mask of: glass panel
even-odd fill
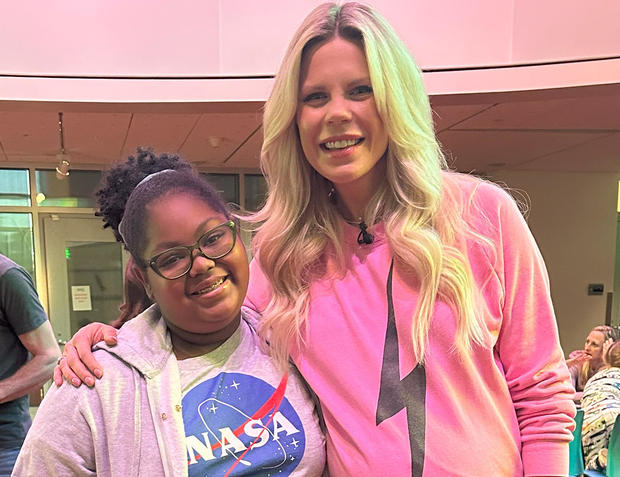
[[[36,180],[37,202],[40,206],[73,207],[95,207],[94,195],[94,191],[98,185],[101,177],[101,171],[70,170],[70,174],[62,179],[58,179],[55,170],[37,170],[35,174]]]
[[[267,193],[267,185],[264,176],[257,174],[248,174],[244,176],[245,182],[245,209],[251,211],[255,211],[264,205]]]
[[[0,252],[14,261],[26,269],[35,281],[34,264],[32,217],[30,213],[0,213]]]
[[[210,184],[216,188],[225,202],[228,203],[239,204],[239,180],[237,174],[203,174]]]
[[[0,205],[19,206],[30,206],[29,174],[28,170],[20,169],[0,169]]]
[[[68,287],[70,310],[70,326],[71,334],[75,333],[81,327],[93,321],[110,322],[119,316],[119,306],[123,300],[122,259],[120,244],[113,242],[68,242],[64,252],[67,264]]]

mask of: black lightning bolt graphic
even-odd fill
[[[394,315],[394,310],[392,296],[392,281],[393,263],[392,261],[387,282],[388,319],[384,348],[381,376],[380,390],[376,415],[376,424],[378,425],[396,414],[402,409],[406,409],[411,454],[412,470],[411,477],[421,477],[423,472],[425,449],[425,401],[426,387],[425,370],[423,366],[418,364],[406,377],[400,380],[398,338]]]

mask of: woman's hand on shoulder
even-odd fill
[[[58,387],[63,384],[63,378],[77,387],[84,383],[89,386],[95,385],[95,377],[100,378],[103,374],[102,368],[93,355],[91,349],[94,344],[103,340],[107,345],[112,346],[117,343],[117,330],[109,325],[101,323],[91,323],[78,330],[74,336],[65,344],[62,356],[59,359],[57,365],[54,369],[53,380]]]

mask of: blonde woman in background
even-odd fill
[[[607,449],[616,418],[620,413],[620,342],[617,341],[610,345],[607,341],[607,349],[602,358],[603,363],[599,371],[588,380],[584,389],[581,404],[584,411],[584,417],[582,431],[582,440],[586,469],[592,470],[605,471],[607,464]]]
[[[432,114],[419,69],[389,24],[370,7],[357,3],[327,4],[315,8],[293,36],[265,108],[261,164],[270,188],[265,208],[247,219],[257,225],[246,306],[262,316],[257,325],[280,364],[291,358],[321,401],[326,427],[329,472],[336,477],[381,475],[422,476],[500,475],[504,477],[566,475],[574,411],[570,378],[559,343],[544,262],[514,200],[498,187],[470,176],[449,172],[434,134]],[[62,370],[69,379],[77,376],[65,364],[67,360],[81,377],[91,374],[75,358],[79,348],[89,369],[102,371],[88,354],[89,336],[75,337]]]
[[[607,347],[617,339],[617,335],[615,329],[610,326],[605,325],[601,325],[593,328],[588,335],[585,342],[583,350],[578,350],[571,352],[566,362],[568,366],[576,393],[574,398],[577,403],[580,400],[586,383],[595,373],[605,365],[603,358],[603,352],[606,343]]]

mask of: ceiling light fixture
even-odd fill
[[[65,153],[64,142],[63,114],[63,113],[59,111],[58,116],[59,133],[60,143],[60,153],[55,156],[58,160],[58,165],[56,168],[56,177],[60,180],[62,180],[69,176],[70,159],[69,155]]]
[[[208,139],[209,145],[214,148],[216,148],[216,149],[220,147],[222,143],[224,138],[219,136],[209,136]]]

